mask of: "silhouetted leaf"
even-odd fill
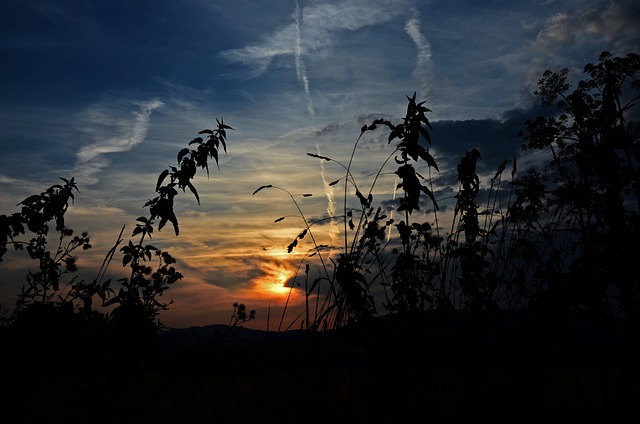
[[[428,142],[431,146],[431,137],[427,130],[423,127],[421,125],[419,128],[420,133]]]
[[[201,142],[202,144],[203,140],[201,137],[197,137],[195,138],[187,144],[190,145],[196,143],[200,144]]]
[[[40,195],[33,195],[28,197],[21,202],[17,204],[18,206],[22,204],[25,205],[29,205],[33,203],[35,203],[39,201],[41,197]]]
[[[435,169],[439,172],[439,169],[435,160],[431,154],[426,150],[424,148],[420,148],[419,152],[419,156],[424,160],[428,163],[427,164]]]
[[[196,198],[198,203],[199,205],[200,203],[200,201],[198,193],[195,187],[190,181],[186,183],[188,184],[187,185]]]
[[[227,153],[227,150],[226,143],[224,139],[225,138],[220,138],[220,143],[222,144],[224,152]]]
[[[320,278],[315,278],[312,283],[307,292],[307,293],[311,293],[319,283],[322,279]]]
[[[333,181],[328,184],[328,186],[333,186],[337,184],[340,180],[340,179]]]
[[[389,143],[394,139],[398,137],[402,136],[404,129],[404,124],[400,124],[394,127],[389,135],[388,140]]]
[[[180,164],[185,155],[187,155],[190,151],[190,149],[188,148],[184,148],[180,150],[177,156],[177,160]]]
[[[279,222],[285,219],[285,217],[281,217],[277,218],[274,222],[275,223]]]
[[[216,121],[218,125],[219,130],[229,129],[234,130],[232,127],[225,124],[224,124],[223,119],[222,117],[219,121],[216,117]]]
[[[306,235],[308,231],[308,229],[304,229],[298,236],[297,238],[299,239],[303,239]]]
[[[328,161],[331,161],[331,159],[325,156],[323,156],[316,154],[311,153],[307,153],[308,156],[317,158]]]
[[[367,200],[362,194],[360,191],[356,191],[356,195],[360,201],[360,204],[361,202],[362,206],[367,207],[369,206],[369,204]]]
[[[439,210],[436,200],[433,194],[427,187],[423,186],[421,186],[421,190],[432,200],[435,210]]]
[[[260,191],[267,188],[271,188],[274,186],[270,185],[265,185],[261,186],[253,192],[253,196],[254,195]]]
[[[214,159],[218,168],[219,169],[220,169],[218,161],[218,153],[217,149],[213,148],[210,149],[210,154]]]
[[[200,134],[213,134],[213,131],[209,129],[205,129],[199,132],[197,133]]]
[[[297,246],[298,242],[297,239],[298,238],[294,239],[292,243],[288,245],[287,249],[288,253],[291,253],[294,247]]]
[[[302,194],[303,197],[309,197],[313,196],[313,194],[305,193],[307,194]]]

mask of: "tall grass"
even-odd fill
[[[484,188],[475,166],[483,158],[479,149],[472,149],[461,156],[457,169],[458,189],[449,228],[442,228],[443,216],[432,188],[438,165],[429,152],[431,127],[424,102],[417,103],[415,94],[408,98],[407,113],[399,125],[380,118],[363,127],[346,162],[307,152],[311,157],[334,164],[344,173],[333,185],[343,182],[342,214],[313,222],[308,221],[295,197],[284,188],[265,185],[254,192],[275,188],[288,194],[305,225],[289,247],[290,253],[309,233],[312,246],[298,268],[305,262],[305,320],[309,328],[336,328],[368,319],[384,311],[394,314],[411,314],[419,311],[465,309],[477,310],[522,309],[585,312],[595,317],[623,315],[637,319],[640,288],[635,255],[640,228],[639,167],[637,125],[626,118],[635,98],[622,102],[623,90],[637,91],[640,62],[636,54],[617,59],[604,52],[598,64],[584,67],[588,76],[570,93],[565,71],[557,74],[548,71],[540,81],[537,93],[545,106],[557,101],[558,115],[526,122],[523,150],[551,149],[552,160],[543,167],[529,169],[518,175],[517,158],[505,159]],[[363,188],[351,171],[363,133],[381,128],[389,130],[390,153],[373,175],[372,184]],[[392,211],[373,204],[379,177],[387,173],[391,163],[395,164],[400,195]],[[342,247],[332,250],[318,243],[313,231],[321,231],[327,219],[342,221]],[[308,284],[310,257],[318,255],[322,275]],[[426,164],[428,173],[426,179],[415,169]],[[428,203],[428,214],[414,213]],[[402,216],[399,222],[389,216],[392,212]],[[510,178],[502,175],[511,163]],[[618,240],[626,240],[628,248],[622,249]],[[317,306],[311,309],[308,299],[314,298]]]

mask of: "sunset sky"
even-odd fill
[[[154,235],[153,244],[171,252],[185,277],[166,294],[176,302],[160,318],[166,325],[178,327],[228,322],[234,301],[258,310],[258,320],[249,327],[265,328],[270,304],[270,328],[277,327],[290,283],[304,253],[312,246],[307,241],[290,255],[285,250],[303,227],[294,205],[283,191],[267,190],[251,195],[261,185],[272,184],[291,191],[309,219],[340,213],[341,187],[326,184],[343,176],[340,167],[305,155],[311,152],[347,162],[362,125],[380,117],[398,123],[406,108],[406,94],[427,101],[433,126],[431,151],[441,170],[435,177],[436,197],[445,204],[456,184],[456,164],[468,149],[477,148],[482,152],[481,173],[489,177],[503,160],[520,154],[517,134],[526,119],[541,113],[531,92],[543,70],[567,68],[578,78],[585,63],[595,62],[603,49],[622,56],[640,47],[640,3],[635,0],[420,1],[416,0],[257,0],[127,1],[1,0],[0,15],[0,215],[18,212],[17,202],[58,182],[58,177],[75,177],[80,190],[66,217],[70,228],[91,233],[93,248],[79,254],[80,277],[90,281],[124,224],[128,237],[138,216],[149,214],[142,206],[152,196],[159,172],[176,163],[176,155],[201,129],[214,127],[217,117],[236,129],[228,133],[228,153],[220,157],[220,171],[212,163],[210,179],[202,171],[194,182],[200,194],[200,206],[189,192],[180,194],[175,202],[182,233],[176,238],[170,228]],[[383,128],[364,134],[354,162],[355,175],[365,187],[391,150]],[[0,303],[9,308],[25,279],[27,255],[8,254],[0,266]],[[375,201],[392,199],[396,176],[385,173],[376,184]],[[341,224],[329,221],[317,229],[318,237],[327,244],[338,243]],[[294,319],[304,296],[294,289],[285,326]],[[119,254],[108,272],[114,280],[124,275]],[[523,164],[536,159],[523,157]]]

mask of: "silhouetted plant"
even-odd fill
[[[146,238],[151,239],[154,231],[155,220],[159,220],[156,228],[160,231],[169,221],[172,225],[176,236],[180,235],[178,219],[174,211],[174,200],[178,193],[178,189],[185,191],[188,187],[199,203],[199,195],[192,181],[199,167],[209,172],[208,160],[213,158],[218,166],[220,145],[226,153],[226,130],[233,128],[225,124],[223,120],[217,120],[217,129],[204,129],[197,134],[206,135],[206,140],[201,137],[197,137],[190,141],[189,145],[196,145],[195,149],[183,148],[177,154],[178,167],[172,166],[160,173],[155,188],[158,196],[147,201],[143,207],[149,207],[150,217],[140,216],[132,232],[132,237],[139,237],[137,243],[130,241],[120,249],[123,255],[123,266],[128,266],[132,269],[129,277],[118,280],[120,288],[110,299],[105,302],[104,306],[116,305],[110,316],[118,329],[136,334],[152,331],[162,324],[156,318],[160,312],[167,309],[174,301],[162,302],[160,299],[170,286],[184,277],[173,265],[176,261],[168,252],[160,250],[151,244],[146,243]],[[147,264],[154,256],[158,262],[155,268]],[[117,244],[121,242],[119,237]]]
[[[250,321],[255,319],[256,315],[256,311],[254,310],[247,311],[246,304],[236,302],[232,304],[233,310],[231,316],[229,324],[229,330],[234,327],[240,326],[246,322]]]
[[[476,148],[465,154],[458,167],[459,188],[450,233],[443,237],[438,222],[438,206],[428,181],[416,171],[415,164],[422,161],[438,172],[437,163],[420,140],[431,143],[426,108],[411,96],[403,123],[397,126],[381,118],[363,127],[346,166],[330,157],[307,153],[311,157],[338,164],[346,174],[329,185],[335,185],[344,179],[343,215],[328,218],[343,220],[344,251],[331,259],[332,272],[313,236],[313,252],[320,254],[325,275],[316,279],[311,286],[316,291],[322,281],[328,283],[324,306],[316,315],[315,329],[330,316],[334,327],[363,319],[376,313],[372,290],[373,284],[381,284],[387,296],[384,308],[391,312],[405,312],[432,308],[445,309],[461,307],[480,309],[542,307],[553,304],[560,308],[585,308],[599,315],[612,308],[613,293],[607,286],[616,284],[620,304],[629,315],[636,314],[639,292],[635,257],[640,253],[632,247],[640,229],[640,189],[638,125],[630,120],[629,111],[638,98],[640,61],[636,54],[614,59],[606,52],[601,55],[599,64],[584,67],[588,77],[570,94],[566,71],[545,73],[536,92],[547,107],[558,100],[553,116],[525,122],[528,131],[520,133],[528,142],[522,149],[550,149],[551,159],[545,171],[530,170],[516,179],[516,159],[502,161],[487,190],[483,190],[475,165],[481,154]],[[390,128],[389,141],[400,140],[395,149],[379,169],[369,190],[361,190],[350,171],[361,136],[380,126]],[[404,219],[396,223],[373,205],[373,188],[392,156],[398,166],[396,171],[403,194],[395,211],[404,213]],[[428,222],[411,222],[411,215],[419,209],[423,193],[432,201],[435,226]],[[306,226],[288,247],[290,253],[315,225],[326,221],[307,222],[297,201],[289,192]],[[504,189],[502,175],[508,163],[512,163],[511,182]],[[397,231],[397,240],[386,239],[385,235],[392,223]],[[354,191],[359,207],[349,207],[350,189]],[[261,186],[255,193],[271,186]]]
[[[311,157],[338,164],[345,172],[344,181],[343,215],[328,219],[343,219],[344,231],[344,242],[343,251],[336,259],[330,258],[334,271],[330,271],[323,256],[323,249],[317,244],[311,226],[327,219],[309,223],[295,198],[287,190],[270,185],[261,186],[253,194],[265,189],[276,188],[289,194],[305,224],[305,228],[287,248],[290,253],[309,232],[312,239],[314,254],[318,253],[325,275],[317,278],[311,286],[311,290],[319,289],[319,285],[323,280],[328,283],[324,306],[316,314],[312,328],[316,328],[330,320],[335,328],[349,323],[362,320],[377,314],[374,300],[371,294],[371,288],[376,280],[395,293],[395,300],[388,304],[390,309],[398,310],[413,307],[418,303],[399,301],[412,297],[422,297],[420,293],[406,293],[416,288],[411,275],[405,272],[406,267],[397,268],[392,275],[393,281],[389,282],[387,271],[389,260],[384,257],[383,252],[388,243],[385,239],[386,230],[394,221],[386,216],[381,209],[372,207],[374,186],[391,158],[399,165],[395,173],[400,181],[398,188],[404,191],[396,211],[404,212],[405,220],[396,225],[409,229],[409,233],[418,230],[409,224],[409,218],[413,212],[420,209],[421,194],[427,194],[437,211],[437,203],[431,190],[420,181],[422,177],[415,169],[414,164],[421,160],[430,168],[439,169],[429,150],[420,143],[421,138],[431,144],[430,135],[425,127],[431,127],[425,114],[431,110],[423,106],[424,102],[416,103],[416,94],[408,98],[407,111],[402,123],[397,125],[383,119],[376,119],[369,125],[364,125],[355,144],[347,165],[326,156],[308,153]],[[379,125],[391,129],[388,139],[388,144],[397,139],[398,143],[393,151],[382,164],[375,176],[369,190],[363,193],[351,172],[351,168],[360,139],[365,132],[375,130]],[[401,247],[406,257],[418,261],[410,252],[409,237]],[[348,202],[350,186],[353,190],[359,206],[349,207]],[[336,185],[343,178],[329,184]],[[276,220],[281,222],[285,217]]]
[[[478,210],[477,199],[480,187],[480,182],[476,170],[476,161],[482,157],[477,148],[465,153],[458,166],[458,178],[461,186],[456,205],[456,212],[460,214],[458,231],[464,234],[464,242],[458,247],[456,252],[459,257],[460,265],[460,281],[463,294],[467,298],[468,306],[472,309],[480,309],[490,306],[491,294],[485,280],[484,269],[487,262],[485,258],[489,253],[488,246],[480,241],[481,230],[478,218]]]
[[[77,257],[72,254],[78,249],[86,250],[91,248],[89,235],[85,232],[80,236],[73,236],[73,230],[66,227],[64,215],[74,198],[73,191],[78,189],[73,177],[69,180],[61,178],[64,184],[55,184],[40,194],[30,196],[19,203],[21,211],[10,216],[0,215],[0,256],[7,251],[6,245],[12,245],[15,250],[26,250],[30,258],[37,261],[37,272],[28,271],[25,284],[18,295],[11,319],[15,318],[26,309],[36,304],[62,303],[61,289],[74,284],[75,276],[68,283],[61,280],[63,276],[74,273],[77,269]],[[59,233],[57,246],[52,249],[48,246],[49,242],[48,237],[53,223],[55,231]],[[17,239],[21,235],[26,235],[25,228],[34,235],[28,242]]]
[[[159,175],[156,185],[158,196],[145,203],[143,207],[149,207],[150,216],[138,218],[131,237],[139,237],[137,242],[130,241],[121,248],[123,265],[131,268],[130,277],[118,280],[118,290],[114,290],[111,279],[105,279],[105,275],[116,251],[123,241],[123,228],[115,244],[107,254],[94,280],[88,283],[72,279],[61,287],[61,276],[77,271],[76,258],[73,254],[79,247],[85,250],[91,247],[88,233],[73,237],[73,231],[65,226],[64,215],[74,197],[73,190],[78,190],[74,179],[62,179],[65,185],[55,185],[39,195],[30,196],[20,203],[22,210],[9,216],[0,215],[0,261],[10,244],[17,250],[26,249],[32,259],[38,260],[38,271],[27,274],[27,282],[18,296],[13,314],[2,322],[13,323],[21,316],[27,322],[46,321],[55,315],[76,315],[93,319],[97,317],[108,318],[117,333],[135,338],[152,333],[161,323],[155,319],[160,312],[166,310],[172,301],[162,302],[161,298],[171,285],[183,277],[173,266],[176,261],[168,252],[162,251],[146,241],[152,238],[156,219],[160,231],[168,221],[173,225],[175,235],[179,235],[179,223],[173,208],[177,190],[189,188],[199,202],[199,195],[192,181],[199,166],[209,174],[208,160],[213,158],[218,166],[220,147],[226,152],[226,133],[231,127],[217,120],[217,129],[203,129],[199,134],[206,135],[206,140],[199,136],[189,142],[195,149],[183,148],[177,155],[178,167],[171,166]],[[55,222],[55,228],[60,234],[58,246],[54,253],[46,247],[51,222]],[[106,317],[92,310],[93,299],[98,296],[103,307],[114,307]],[[18,240],[19,236],[25,234],[25,227],[36,235],[29,242]],[[152,266],[154,257],[157,262]]]
[[[640,254],[636,241],[640,233],[638,215],[640,204],[638,125],[631,120],[631,110],[639,96],[640,55],[631,54],[621,58],[603,51],[597,64],[589,64],[583,69],[587,76],[572,90],[568,80],[568,69],[556,73],[547,70],[538,83],[537,94],[545,107],[555,106],[551,114],[527,122],[526,132],[521,133],[526,143],[522,149],[550,150],[552,157],[546,170],[554,177],[548,186],[523,182],[521,187],[527,187],[527,197],[534,199],[524,210],[517,201],[514,214],[540,214],[548,220],[543,228],[546,238],[555,246],[546,249],[543,266],[552,271],[539,270],[548,274],[546,284],[534,301],[541,307],[551,302],[563,308],[585,308],[595,315],[601,315],[612,307],[612,284],[617,287],[620,304],[627,314],[636,317],[639,291],[637,259]]]

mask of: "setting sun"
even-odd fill
[[[260,264],[264,274],[254,280],[254,285],[255,291],[266,297],[280,297],[288,295],[291,289],[289,284],[287,284],[294,275],[294,271],[289,268],[289,264],[283,261],[268,261]]]
[[[268,288],[272,293],[280,295],[282,294],[286,294],[290,291],[290,287],[287,287],[286,284],[289,278],[293,276],[293,272],[285,269],[279,270],[275,280]]]

